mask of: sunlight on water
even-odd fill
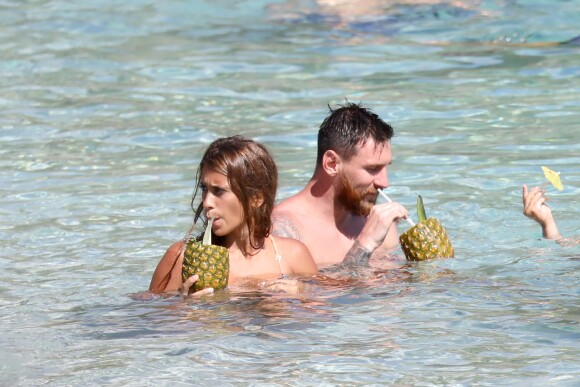
[[[550,202],[563,235],[578,235],[580,176],[580,109],[578,25],[579,1],[419,1],[342,3],[326,1],[246,1],[228,2],[180,1],[89,2],[45,0],[34,2],[1,2],[0,117],[0,251],[0,321],[0,385],[173,385],[177,384],[340,385],[578,385],[579,373],[578,246],[566,248],[542,239],[539,227],[521,214],[521,184],[542,185],[541,164],[561,172],[565,191],[549,190]],[[306,282],[302,294],[222,292],[195,302],[175,297],[144,297],[152,272],[168,245],[184,236],[192,219],[190,204],[197,164],[205,147],[217,137],[239,133],[263,142],[272,152],[280,169],[279,199],[297,192],[310,179],[316,155],[316,132],[328,108],[347,101],[364,103],[395,127],[394,161],[389,171],[389,197],[407,206],[413,218],[417,193],[423,196],[429,213],[444,223],[456,250],[456,259],[404,264],[395,269],[374,268],[340,280],[323,278]]]

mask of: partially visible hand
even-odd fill
[[[545,202],[549,199],[544,196],[545,192],[536,186],[529,191],[527,186],[523,185],[522,197],[523,201],[523,214],[541,224],[543,236],[549,239],[560,239],[561,237],[558,230],[550,208]]]
[[[545,190],[535,187],[530,190],[529,191],[527,186],[523,184],[523,191],[522,195],[523,203],[523,214],[528,217],[534,220],[543,226],[549,221],[553,219],[553,216],[550,207],[546,203],[548,199],[545,195]]]
[[[194,275],[190,277],[182,284],[180,291],[180,294],[184,297],[193,296],[197,297],[213,293],[214,289],[210,287],[201,290],[191,294],[189,294],[189,290],[192,285],[196,282],[198,281],[199,277],[198,275]]]
[[[370,251],[373,251],[382,244],[391,227],[400,220],[408,217],[408,213],[404,206],[395,202],[390,202],[376,205],[372,208],[366,222],[357,239],[361,245]]]

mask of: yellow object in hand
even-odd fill
[[[545,176],[548,180],[554,187],[560,191],[564,190],[563,189],[563,184],[561,183],[560,176],[560,172],[556,172],[544,166],[541,166]]]

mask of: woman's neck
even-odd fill
[[[250,257],[260,252],[263,248],[264,244],[264,240],[260,240],[258,241],[250,237],[247,228],[245,228],[239,232],[233,232],[225,236],[224,237],[224,245],[230,252],[230,253],[239,251],[243,256]],[[255,248],[254,246],[260,246],[259,248]]]

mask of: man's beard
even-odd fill
[[[356,189],[348,177],[343,172],[339,172],[338,179],[338,184],[336,190],[336,196],[337,202],[344,206],[346,210],[354,215],[361,216],[368,216],[376,201],[378,190],[374,188],[364,189],[365,190]]]

